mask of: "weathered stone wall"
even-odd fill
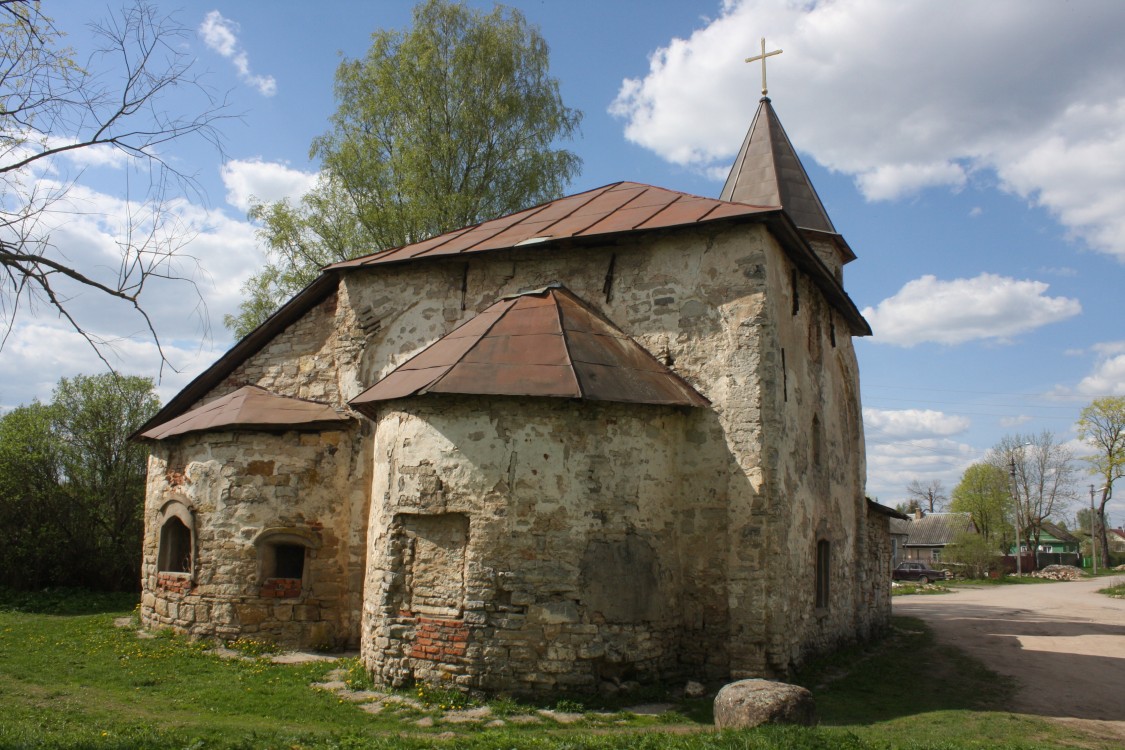
[[[868,538],[864,493],[865,463],[858,390],[858,367],[846,323],[829,304],[813,282],[776,247],[770,249],[768,306],[760,327],[763,356],[762,378],[764,441],[769,450],[765,462],[768,505],[776,558],[763,579],[770,603],[764,666],[752,668],[783,675],[810,656],[856,638],[856,619],[866,597],[860,569]],[[817,606],[817,543],[828,541],[827,601]]]
[[[760,224],[684,229],[596,246],[529,248],[360,270],[343,275],[338,291],[239,367],[205,401],[249,383],[286,395],[342,405],[410,357],[503,296],[560,281],[711,399],[711,409],[689,410],[545,400],[416,398],[390,404],[379,420],[343,433],[332,457],[295,458],[309,465],[328,460],[336,467],[272,510],[277,520],[233,490],[269,462],[298,456],[276,436],[214,434],[163,445],[150,473],[145,622],[222,635],[263,632],[307,638],[310,628],[281,627],[291,584],[248,585],[247,543],[268,525],[297,529],[311,520],[331,528],[339,600],[316,596],[316,621],[352,640],[360,601],[364,602],[363,658],[388,683],[446,675],[456,683],[498,689],[591,688],[606,680],[683,675],[712,679],[783,674],[808,655],[855,636],[868,589],[856,560],[872,542],[863,507],[863,450],[856,362],[845,323]],[[197,567],[216,569],[185,593],[181,574],[156,576],[158,542],[151,524],[171,497],[182,497],[196,515]],[[598,600],[584,577],[583,560],[601,560],[605,569],[654,555],[654,582],[627,615],[607,617],[604,610],[631,599],[617,595]],[[815,607],[816,541],[831,542],[830,602]],[[183,609],[187,596],[267,608],[244,619],[231,607]],[[464,569],[459,589],[446,590],[458,578],[432,572]]]
[[[701,653],[723,648],[728,625],[722,616],[702,621],[699,614],[725,611],[725,591],[709,581],[726,518],[701,510],[725,479],[715,470],[710,484],[683,481],[684,444],[694,425],[708,418],[702,410],[546,399],[419,397],[388,404],[377,425],[363,657],[381,680],[392,685],[448,681],[464,687],[522,692],[597,689],[602,683],[687,676],[714,677]]]
[[[316,306],[238,367],[199,403],[213,400],[248,384],[256,385],[273,393],[338,406],[355,396],[354,376],[358,354],[363,345],[362,331],[358,327],[353,310],[346,297],[337,292]]]
[[[230,640],[242,636],[273,640],[289,646],[358,645],[362,567],[363,549],[355,549],[353,507],[365,504],[366,480],[362,461],[348,449],[359,429],[304,433],[215,432],[167,440],[155,445],[150,460],[145,516],[141,621],[148,627],[169,627],[198,636]],[[161,560],[161,527],[171,512],[191,530],[190,560]],[[285,577],[277,570],[276,544],[305,549],[301,577]]]
[[[891,606],[891,585],[892,553],[889,517],[868,507],[866,514],[866,534],[864,549],[856,563],[857,568],[858,606],[856,614],[856,637],[863,639],[872,638],[885,631],[890,624]]]

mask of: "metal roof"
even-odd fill
[[[909,536],[905,544],[909,546],[941,546],[950,544],[959,533],[977,530],[969,513],[934,513],[918,518],[911,518],[909,530]]]
[[[229,394],[191,410],[174,419],[141,433],[140,437],[158,440],[193,432],[240,428],[266,430],[315,429],[331,426],[341,427],[338,423],[346,422],[350,419],[339,414],[329,405],[277,395],[256,386],[245,386]]]
[[[835,229],[767,96],[761,98],[760,104],[720,195],[721,200],[783,207],[800,228],[835,234]]]
[[[450,232],[419,242],[328,266],[326,270],[344,269],[428,258],[447,257],[536,244],[563,239],[595,237],[626,232],[678,227],[737,217],[779,212],[781,205],[749,205],[702,197],[633,182],[619,182],[577,194],[565,197],[509,215]]]
[[[353,408],[375,417],[375,402],[429,393],[554,397],[700,407],[710,402],[632,339],[564,287],[554,286],[501,299],[403,364],[349,403]]]

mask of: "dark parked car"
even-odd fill
[[[926,563],[918,561],[903,561],[892,572],[892,580],[910,580],[925,584],[937,580],[943,580],[947,578],[946,572],[932,569]]]

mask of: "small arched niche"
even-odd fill
[[[171,500],[161,508],[158,520],[159,528],[159,540],[157,560],[158,572],[180,574],[190,577],[193,573],[195,541],[195,531],[194,514],[185,504],[177,500]]]
[[[285,527],[276,527],[263,530],[255,538],[253,543],[257,549],[259,592],[262,597],[277,598],[298,598],[309,583],[309,563],[321,541],[308,529]]]

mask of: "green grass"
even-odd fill
[[[371,686],[357,661],[276,666],[266,659],[224,660],[206,653],[211,644],[195,643],[167,634],[140,640],[132,629],[114,627],[113,620],[132,611],[133,599],[54,592],[29,596],[0,591],[0,748],[188,748],[196,750],[211,748],[445,748],[471,750],[530,748],[553,750],[681,749],[696,750],[944,748],[1010,748],[1099,747],[1097,741],[1038,719],[1011,715],[1001,710],[1013,687],[954,649],[940,646],[920,622],[897,618],[894,634],[876,645],[849,650],[807,667],[797,680],[814,691],[822,724],[815,728],[773,727],[722,733],[711,730],[710,700],[682,702],[676,711],[653,717],[592,713],[580,724],[510,725],[497,729],[438,723],[428,730],[413,723],[422,716],[438,717],[451,696],[425,688],[427,707],[369,714],[334,694],[309,687],[339,666],[356,689]],[[501,697],[490,702],[494,716],[509,717],[536,711],[536,705]],[[588,710],[599,703],[564,697],[545,704],[553,707]],[[667,695],[659,688],[652,688],[635,702]]]
[[[1125,583],[1119,583],[1115,585],[1098,590],[1098,592],[1112,598],[1125,599]]]
[[[899,585],[892,588],[892,596],[898,596],[915,594],[926,595],[936,595],[952,593],[952,590],[947,582],[938,582],[924,585],[914,582],[900,582]]]

